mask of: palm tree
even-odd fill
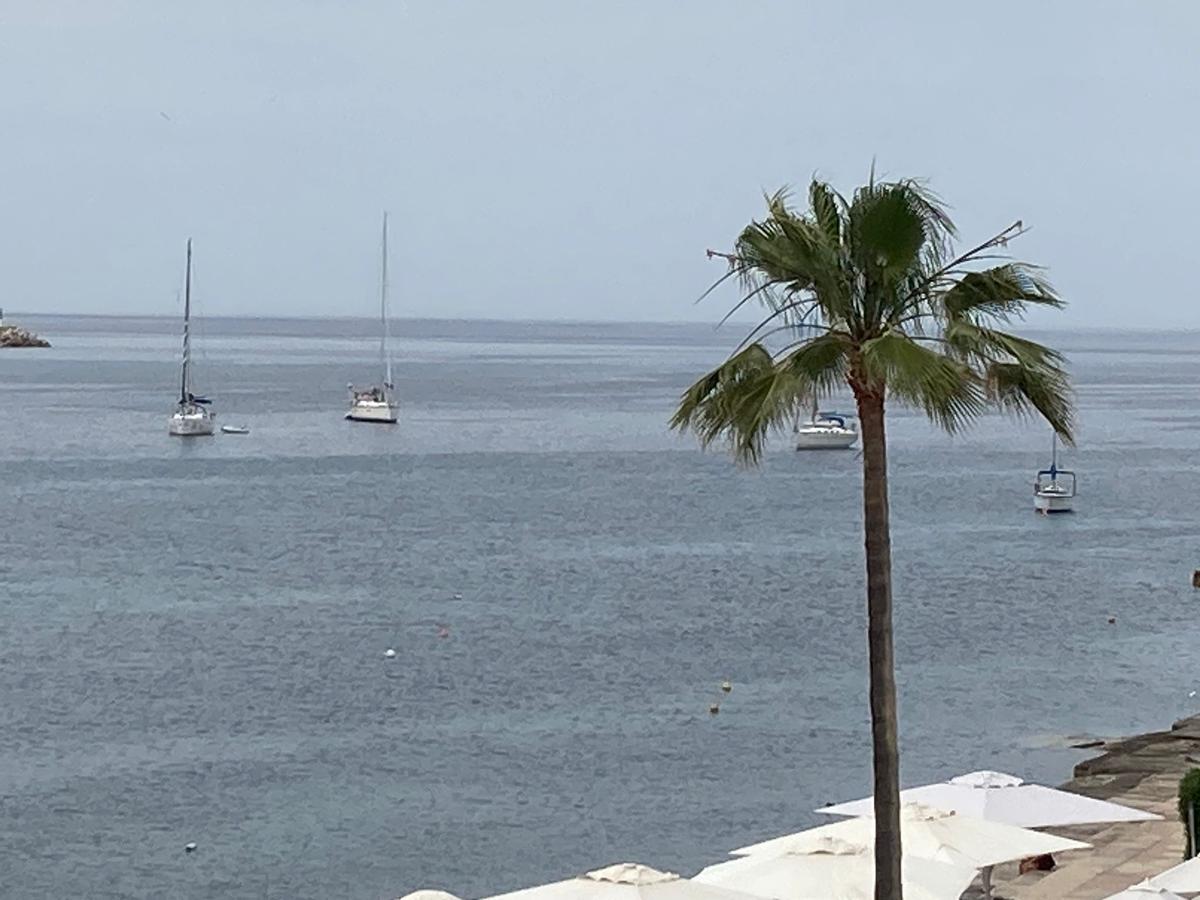
[[[729,270],[705,295],[732,277],[744,288],[740,300],[726,318],[747,304],[760,301],[770,312],[723,364],[703,376],[683,394],[671,427],[694,432],[705,447],[724,439],[740,463],[757,464],[770,431],[782,431],[808,397],[825,395],[844,383],[854,395],[861,427],[875,820],[876,900],[901,900],[899,771],[892,621],[891,557],[885,404],[889,400],[919,408],[940,426],[954,433],[992,407],[1020,415],[1041,415],[1067,443],[1072,440],[1073,409],[1063,357],[1053,350],[997,328],[1023,315],[1028,306],[1062,307],[1062,302],[1034,268],[997,254],[1025,230],[1019,221],[965,253],[954,255],[955,228],[939,199],[916,181],[877,182],[874,174],[849,200],[820,180],[811,182],[808,212],[795,213],[784,190],[767,198],[767,216],[743,229],[731,253],[708,252],[729,262]]]

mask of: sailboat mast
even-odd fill
[[[187,244],[185,279],[185,301],[183,335],[181,385],[181,391],[180,402],[187,402],[189,394],[190,335],[190,309],[191,287],[192,241],[189,237]]]
[[[381,343],[381,360],[384,371],[384,385],[390,387],[392,383],[392,363],[389,350],[388,281],[388,214],[384,211],[383,218],[381,251],[382,255],[380,297],[381,305],[382,332]]]

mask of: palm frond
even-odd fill
[[[987,362],[1013,360],[1024,366],[1049,366],[1059,368],[1065,367],[1065,358],[1057,351],[1031,340],[1009,333],[985,327],[964,319],[952,320],[947,326],[944,335],[946,345],[964,360]]]
[[[924,346],[902,333],[891,331],[863,344],[861,356],[863,372],[872,383],[885,387],[889,395],[920,409],[947,431],[955,433],[986,410],[986,400],[980,377],[963,361]]]
[[[809,199],[814,219],[831,247],[840,248],[842,244],[843,223],[842,218],[843,202],[838,194],[827,183],[814,179],[810,185]]]
[[[798,396],[802,398],[822,397],[829,394],[845,383],[849,366],[849,347],[843,334],[829,333],[799,342],[798,346],[778,358],[777,366],[787,371],[795,381],[795,386]]]
[[[849,250],[856,265],[868,274],[880,271],[902,271],[910,268],[925,242],[924,222],[915,214],[902,187],[882,184],[861,188],[855,192],[848,214]]]
[[[1027,307],[1033,305],[1060,308],[1064,305],[1048,282],[1028,267],[1018,263],[1012,263],[965,274],[941,295],[941,303],[948,318],[953,319],[968,316],[985,316],[1004,321],[1022,317]]]
[[[738,353],[694,383],[683,395],[671,422],[672,429],[694,432],[704,448],[724,438],[736,459],[747,464],[758,463],[766,440],[771,430],[781,428],[789,421],[798,401],[798,380],[786,368],[775,365],[770,353],[760,344],[755,344]]]
[[[886,328],[886,324],[910,313],[926,300],[920,288],[930,272],[940,267],[945,257],[954,226],[937,199],[914,181],[873,184],[857,190],[847,213],[848,252],[861,285],[860,318],[864,339],[877,336]]]
[[[845,314],[849,301],[842,280],[838,247],[828,241],[822,228],[812,219],[795,215],[787,209],[778,194],[771,198],[770,217],[762,222],[754,222],[743,231],[736,244],[737,254],[752,267],[752,276],[744,282],[748,290],[766,281],[777,284],[786,299],[803,292],[811,292],[826,309],[826,315],[836,318]]]
[[[1008,412],[1025,418],[1037,413],[1048,422],[1065,442],[1073,445],[1075,420],[1069,379],[1063,370],[1050,367],[1030,367],[1013,362],[998,362],[988,365],[985,374],[985,382],[988,399]]]
[[[876,184],[856,192],[848,213],[854,255],[859,264],[893,274],[907,272],[919,267],[923,250],[935,251],[935,258],[940,259],[947,240],[955,232],[952,221],[933,195],[924,190],[915,181]]]

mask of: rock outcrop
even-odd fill
[[[12,325],[0,325],[0,348],[9,347],[51,347],[49,342],[26,330]]]

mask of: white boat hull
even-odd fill
[[[397,422],[397,404],[389,401],[355,401],[345,416],[347,420],[364,422],[393,424]]]
[[[1072,512],[1074,497],[1062,494],[1036,492],[1035,497],[1035,510],[1043,514],[1064,513]]]
[[[173,436],[188,437],[213,435],[215,428],[215,415],[207,411],[199,412],[177,412],[171,417],[169,425],[169,434]]]
[[[849,429],[833,428],[818,428],[808,429],[802,428],[794,434],[796,451],[809,450],[824,450],[849,449],[855,444],[858,438],[857,432]]]

